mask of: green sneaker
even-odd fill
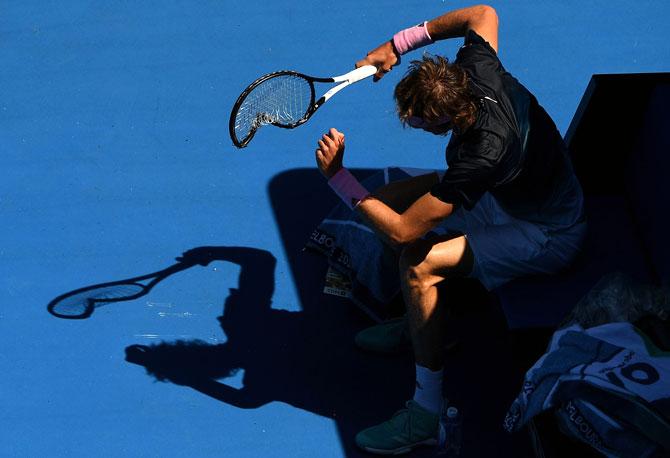
[[[373,352],[390,354],[397,353],[407,350],[411,347],[411,341],[409,335],[406,318],[400,317],[365,329],[359,332],[355,337],[355,344],[361,349]]]
[[[438,432],[439,416],[424,409],[414,401],[410,400],[406,404],[406,408],[395,413],[391,419],[378,425],[365,429],[356,435],[356,444],[362,449],[372,453],[386,455],[397,455],[410,452],[414,447],[422,445],[436,445]]]

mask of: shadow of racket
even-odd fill
[[[59,318],[68,319],[85,319],[90,317],[96,308],[112,303],[133,300],[141,297],[149,293],[155,285],[167,277],[181,271],[202,263],[194,259],[184,259],[174,265],[153,273],[127,279],[92,285],[77,289],[58,296],[48,304],[47,309],[49,313]]]

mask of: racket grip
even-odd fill
[[[346,81],[351,84],[374,75],[377,71],[376,67],[372,65],[366,65],[358,68],[343,75],[334,78],[334,82]]]

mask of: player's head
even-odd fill
[[[462,132],[474,121],[476,106],[468,86],[467,73],[457,65],[451,63],[445,58],[441,56],[434,56],[426,54],[421,60],[412,61],[406,74],[396,87],[394,93],[399,117],[402,123],[411,127],[420,128],[436,134],[447,134],[453,127]]]

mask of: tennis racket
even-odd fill
[[[77,289],[61,295],[54,299],[48,304],[47,309],[51,314],[59,318],[72,319],[84,319],[90,317],[96,308],[110,303],[134,300],[149,293],[156,284],[171,275],[194,266],[198,262],[182,261],[167,268],[153,273],[128,279],[98,284]]]
[[[311,77],[294,71],[280,71],[264,75],[253,82],[239,96],[232,109],[229,124],[230,135],[234,145],[240,148],[247,146],[259,128],[269,124],[282,128],[292,129],[304,123],[326,102],[334,95],[349,85],[371,76],[377,72],[377,67],[370,65],[366,65],[343,75],[326,78]],[[340,83],[327,91],[316,101],[314,83]]]

